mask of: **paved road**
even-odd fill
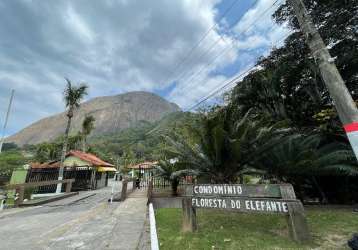
[[[136,249],[139,239],[144,228],[144,224],[146,217],[146,201],[145,197],[128,198],[124,203],[108,203],[111,191],[111,187],[107,187],[99,190],[83,192],[76,196],[44,205],[38,207],[12,210],[0,214],[0,249],[9,249],[13,250],[22,249],[127,249]],[[121,187],[117,182],[116,190],[120,191]]]

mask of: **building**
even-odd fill
[[[155,167],[158,163],[159,162],[152,162],[146,161],[148,162],[144,162],[128,166],[127,168],[131,170],[132,177],[134,177],[135,173],[138,173],[138,176],[145,176],[150,175],[150,174]]]
[[[64,179],[75,179],[72,188],[73,191],[93,189],[96,189],[104,187],[108,185],[109,174],[116,171],[115,166],[102,160],[98,157],[92,154],[80,151],[72,150],[66,156],[64,163]],[[32,163],[27,179],[27,182],[34,182],[50,180],[57,180],[60,165],[60,161],[54,161],[41,164],[39,163]],[[56,189],[56,185],[53,186],[41,187],[40,192],[51,192]]]
[[[127,168],[131,170],[130,171],[129,173],[131,174],[132,178],[136,177],[140,178],[142,187],[146,186],[150,183],[149,182],[153,176],[153,171],[155,170],[155,166],[159,163],[157,162],[151,162],[148,161],[144,162],[128,166]]]

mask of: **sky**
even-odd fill
[[[147,91],[155,93],[170,101],[177,103],[184,111],[237,75],[253,66],[258,56],[267,55],[273,46],[279,47],[289,32],[285,25],[279,26],[273,22],[271,15],[284,0],[280,0],[273,6],[275,0],[103,0],[99,1],[79,0],[46,1],[36,0],[1,0],[0,5],[0,124],[2,128],[11,91],[15,89],[15,97],[5,135],[12,134],[42,118],[64,111],[63,92],[66,77],[74,83],[88,83],[89,93],[85,100],[100,96],[115,95],[131,91]],[[225,11],[231,6],[230,12]],[[218,99],[219,95],[212,99]]]

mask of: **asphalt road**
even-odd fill
[[[0,214],[0,249],[12,250],[23,249],[128,249],[135,248],[136,243],[129,245],[121,246],[119,239],[118,233],[124,234],[119,230],[126,230],[126,228],[119,229],[119,224],[128,223],[128,232],[131,233],[134,241],[136,234],[140,234],[145,217],[145,199],[129,199],[122,203],[108,203],[111,193],[111,186],[99,190],[83,192],[76,196],[44,205],[36,207],[20,209],[11,209]],[[118,193],[121,189],[121,184],[117,182],[115,188]],[[117,239],[116,245],[112,244]],[[131,218],[126,221],[127,216]]]

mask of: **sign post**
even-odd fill
[[[192,205],[192,200],[189,198],[183,198],[182,202],[183,214],[183,221],[182,228],[184,232],[192,232],[196,230],[197,229],[196,220],[196,210]]]
[[[196,208],[213,209],[220,209],[239,212],[260,213],[273,213],[286,215],[290,233],[292,239],[298,242],[305,242],[310,240],[310,236],[302,203],[296,198],[292,185],[288,184],[276,185],[254,185],[204,184],[190,186],[186,191],[186,197],[182,200],[183,216],[183,231],[194,231],[197,229],[196,220]]]

